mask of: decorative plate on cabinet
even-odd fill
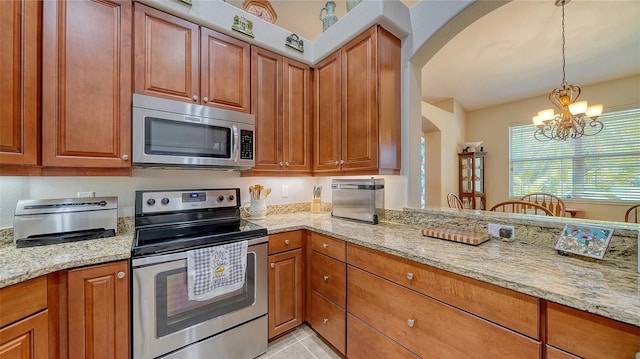
[[[260,18],[269,22],[274,23],[277,19],[277,15],[275,11],[271,5],[268,0],[245,0],[243,3],[243,8],[248,12]]]

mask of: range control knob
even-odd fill
[[[167,205],[170,201],[169,199],[165,197],[165,198],[162,199],[161,202],[163,205]]]
[[[235,197],[234,195],[229,195],[227,199],[230,201],[234,201]]]
[[[224,197],[223,195],[219,195],[217,198],[218,202],[222,202],[224,201]]]
[[[151,198],[149,198],[146,202],[149,206],[153,206],[156,202],[155,199]]]

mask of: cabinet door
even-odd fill
[[[341,82],[342,110],[341,123],[342,143],[341,148],[342,170],[351,170],[356,169],[361,170],[374,169],[378,168],[378,90],[377,57],[377,29],[375,27],[356,38],[342,48],[342,71]]]
[[[68,320],[70,359],[87,358],[129,358],[129,278],[129,266],[127,261],[121,261],[112,263],[68,271]]]
[[[40,55],[41,11],[42,3],[38,1],[22,0],[18,1],[0,1],[0,42],[2,46],[0,53],[0,93],[4,94],[0,98],[0,164],[25,164],[34,165],[38,164],[39,148],[39,114],[40,93],[39,89],[40,61]]]
[[[269,299],[268,320],[269,324],[268,335],[271,338],[283,333],[301,324],[303,320],[302,315],[303,311],[302,294],[302,250],[299,249],[291,251],[269,256]]]
[[[201,96],[203,104],[231,110],[250,113],[250,45],[244,42],[206,28],[201,28],[201,64],[200,68],[201,84]]]
[[[282,119],[282,56],[273,53],[253,46],[251,51],[252,61],[251,82],[252,100],[252,106],[251,113],[255,115],[256,144],[255,163],[254,170],[263,170],[280,171],[284,169],[284,162],[282,154],[282,140],[283,136]]]
[[[315,79],[314,83],[315,91],[314,140],[314,163],[313,168],[314,172],[336,171],[340,169],[341,149],[341,62],[340,51],[338,51],[316,65],[314,73]]]
[[[192,23],[137,3],[134,5],[135,15],[134,23],[135,59],[135,73],[134,88],[137,93],[188,102],[200,102],[199,44],[199,26]]]
[[[310,172],[312,162],[311,157],[311,145],[312,137],[310,100],[311,98],[311,70],[307,65],[285,58],[284,57],[283,70],[283,154],[285,162],[285,169],[288,171]]]
[[[48,313],[46,310],[1,329],[0,330],[0,358],[5,359],[44,359],[48,358]]]
[[[131,128],[131,1],[45,1],[43,21],[43,107],[42,134],[43,166],[64,167],[91,167],[130,168]]]

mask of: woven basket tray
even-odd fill
[[[456,228],[442,227],[435,226],[422,229],[421,231],[422,235],[442,239],[474,245],[478,245],[488,240],[489,238],[488,233]]]

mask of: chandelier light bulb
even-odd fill
[[[589,106],[586,111],[586,116],[592,119],[592,120],[596,120],[603,112],[603,105],[601,104],[597,104],[595,105]]]
[[[538,116],[541,121],[546,122],[554,118],[555,117],[553,109],[547,109],[538,112]]]
[[[569,109],[571,113],[571,114],[575,115],[582,114],[586,113],[587,107],[587,101],[579,101],[573,103],[569,105]]]

